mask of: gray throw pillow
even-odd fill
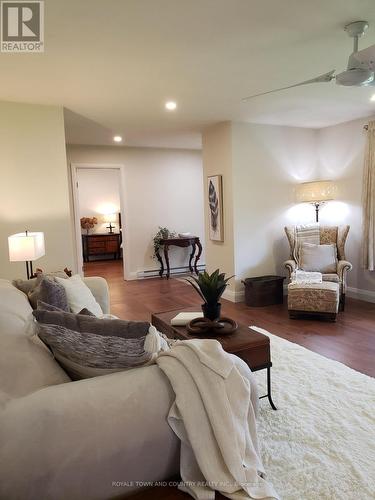
[[[99,335],[92,333],[75,331],[60,325],[38,323],[38,336],[50,349],[56,359],[73,380],[102,375],[140,366],[147,364],[152,360],[153,355],[144,349],[145,337],[125,338],[118,336]],[[110,320],[111,324],[117,320]],[[106,320],[98,320],[102,323]]]
[[[37,305],[37,309],[40,310],[50,311],[59,312],[65,312],[64,310],[60,309],[60,308],[44,302],[39,300],[38,299]],[[97,317],[92,313],[86,308],[83,308],[78,314],[85,315],[93,317]]]
[[[40,285],[42,281],[45,277],[53,278],[58,277],[67,279],[70,276],[64,271],[57,271],[48,273],[44,273],[40,271],[36,271],[36,277],[29,280],[23,280],[21,279],[13,280],[12,284],[17,288],[27,295],[30,303],[33,309],[37,309],[37,302],[40,297]]]
[[[103,336],[116,336],[124,338],[142,338],[146,336],[150,327],[150,323],[146,322],[128,321],[117,319],[102,319],[92,316],[56,311],[49,311],[37,309],[33,311],[33,315],[39,323],[48,324],[65,327],[72,330],[82,333],[91,333]]]
[[[337,272],[337,248],[335,244],[326,244],[318,245],[305,242],[300,246],[299,257],[299,266],[301,270],[308,272],[319,272],[324,274]]]
[[[40,283],[39,288],[36,299],[42,302],[46,303],[68,313],[69,309],[67,295],[64,287],[53,278],[49,277],[43,277]]]

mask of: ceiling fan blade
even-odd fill
[[[366,67],[366,68],[374,71],[375,69],[375,45],[371,45],[373,46],[370,46],[365,49],[359,51],[352,54],[353,58]]]
[[[317,77],[299,83],[284,87],[257,94],[242,98],[242,101],[246,101],[256,97],[272,93],[281,91],[300,86],[315,83],[331,82],[334,78],[335,70],[331,70],[331,71]]]

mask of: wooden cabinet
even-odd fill
[[[84,262],[88,262],[90,260],[90,256],[102,256],[106,258],[110,255],[114,259],[120,259],[120,234],[114,233],[106,233],[104,234],[98,234],[82,235],[82,239],[83,255]]]

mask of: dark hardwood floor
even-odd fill
[[[339,361],[356,370],[371,376],[375,377],[375,304],[347,298],[346,311],[339,314],[336,324],[310,320],[289,320],[286,304],[259,308],[251,308],[242,303],[235,304],[223,299],[223,314],[245,324],[258,326],[274,334],[301,345],[324,356]],[[85,276],[99,275],[107,279],[110,289],[112,313],[124,319],[143,320],[150,320],[151,313],[165,311],[195,305],[200,308],[201,300],[189,285],[177,279],[168,280],[159,278],[126,282],[123,278],[122,261],[98,261],[85,264]]]
[[[223,300],[223,313],[245,324],[261,327],[274,334],[301,345],[326,357],[337,360],[358,371],[371,376],[375,376],[375,304],[368,303],[347,298],[346,311],[340,314],[336,323],[329,323],[307,320],[289,320],[286,304],[259,308],[251,308],[242,303],[236,304]],[[110,289],[112,313],[124,319],[150,320],[151,313],[164,311],[194,305],[199,309],[201,301],[189,285],[177,279],[168,280],[159,278],[127,282],[123,281],[122,261],[106,261],[85,264],[85,275],[90,276],[99,275],[107,279]],[[138,492],[131,496],[131,500],[187,500],[191,497],[172,486],[160,486]],[[225,500],[223,496],[216,493],[216,500]]]

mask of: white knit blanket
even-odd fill
[[[311,223],[313,224],[299,225],[295,226],[295,243],[293,251],[294,260],[299,264],[299,257],[300,249],[303,243],[320,244],[320,227],[319,223]]]
[[[291,281],[292,283],[303,284],[322,283],[322,273],[318,272],[308,272],[300,270],[297,270],[292,273],[291,277]]]
[[[239,358],[225,352],[217,340],[205,340],[179,341],[168,351],[161,354],[156,361],[168,378],[177,397],[168,414],[168,422],[181,441],[181,456],[180,465],[182,481],[180,488],[198,500],[215,500],[215,490],[220,491],[226,497],[237,500],[252,498],[261,499],[278,499],[272,485],[266,479],[258,448],[254,407],[251,401],[251,396],[256,397],[256,388],[252,395],[254,379],[248,366]]]

